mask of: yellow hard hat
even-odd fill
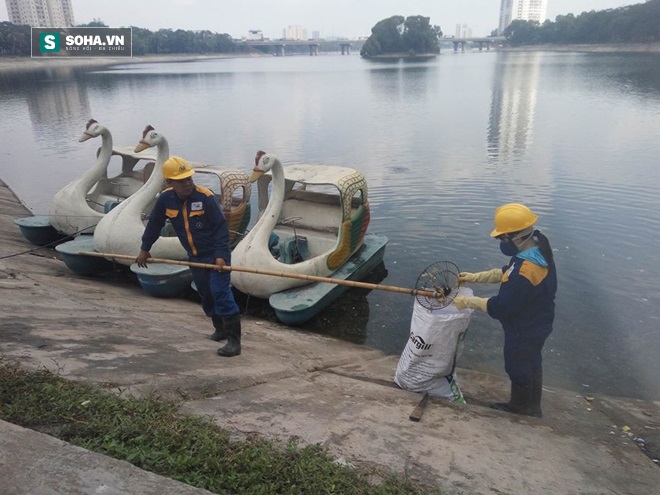
[[[490,233],[491,237],[497,237],[503,234],[507,234],[521,231],[534,225],[539,217],[534,213],[525,205],[517,203],[510,203],[501,206],[496,209],[494,215],[494,230]]]
[[[177,156],[172,156],[163,164],[163,175],[165,179],[177,180],[181,180],[192,176],[195,172],[186,160]]]

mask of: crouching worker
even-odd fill
[[[553,254],[548,239],[533,226],[539,217],[523,204],[512,203],[497,207],[494,216],[494,229],[490,235],[500,241],[501,253],[512,258],[504,268],[475,273],[461,272],[459,283],[500,283],[498,294],[490,298],[457,296],[454,301],[459,310],[467,308],[479,309],[501,322],[504,332],[504,353],[505,369],[511,381],[511,394],[509,402],[489,404],[492,408],[514,413],[538,417],[542,416],[541,404],[542,386],[542,348],[553,327],[557,281]]]
[[[185,159],[173,155],[163,164],[163,174],[168,187],[160,194],[151,213],[142,238],[141,250],[136,259],[137,266],[146,267],[151,248],[158,238],[166,220],[169,219],[181,243],[187,252],[190,262],[210,264],[216,265],[220,268],[231,263],[231,256],[228,226],[218,201],[213,192],[206,188],[195,185],[192,178],[194,171]],[[227,339],[229,343],[217,350],[217,355],[229,357],[241,354],[241,326],[239,310],[230,287],[230,272],[191,267],[191,272],[201,298],[204,313],[212,319],[215,331],[209,338],[215,341]]]

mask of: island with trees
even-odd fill
[[[419,15],[406,17],[395,15],[377,22],[371,30],[371,34],[362,47],[360,54],[365,59],[392,59],[409,58],[413,59],[435,57],[440,51],[439,41],[442,36],[441,28],[430,24],[430,18]]]

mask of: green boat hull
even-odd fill
[[[319,282],[303,286],[276,293],[270,296],[269,303],[274,310],[278,319],[284,324],[294,326],[303,324],[313,317],[337,299],[351,287],[349,286]],[[358,281],[363,278],[379,264],[383,259],[388,238],[381,235],[367,234],[364,239],[363,245],[347,262],[329,277],[333,279]]]

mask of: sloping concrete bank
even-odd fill
[[[137,286],[117,280],[79,277],[71,273],[50,248],[11,257],[30,248],[11,219],[28,213],[4,184],[0,184],[0,305],[0,354],[29,368],[45,367],[59,371],[63,376],[137,394],[153,392],[181,400],[183,412],[212,415],[217,423],[239,436],[257,434],[276,439],[298,436],[302,442],[321,443],[350,464],[390,471],[434,484],[452,494],[650,494],[660,484],[660,469],[639,447],[641,437],[646,445],[657,444],[660,421],[660,404],[602,397],[589,400],[570,391],[545,388],[544,419],[520,417],[494,411],[480,405],[488,401],[506,398],[506,379],[459,369],[459,381],[470,404],[457,406],[434,398],[417,424],[407,419],[421,396],[395,387],[391,381],[399,358],[359,346],[248,317],[244,318],[243,355],[226,360],[215,355],[217,344],[205,338],[211,327],[194,301],[152,299]],[[62,448],[60,443],[21,440],[19,453],[14,455],[16,428],[0,424],[3,482],[24,488],[23,493],[65,493],[61,490],[45,491],[52,468],[45,463],[25,465],[23,461],[32,448],[37,459],[41,449]],[[70,476],[72,488],[81,477],[79,463],[64,455],[56,469],[65,479],[57,486],[67,487],[66,476]],[[184,493],[164,485],[161,493]],[[117,474],[117,487],[124,474]]]

